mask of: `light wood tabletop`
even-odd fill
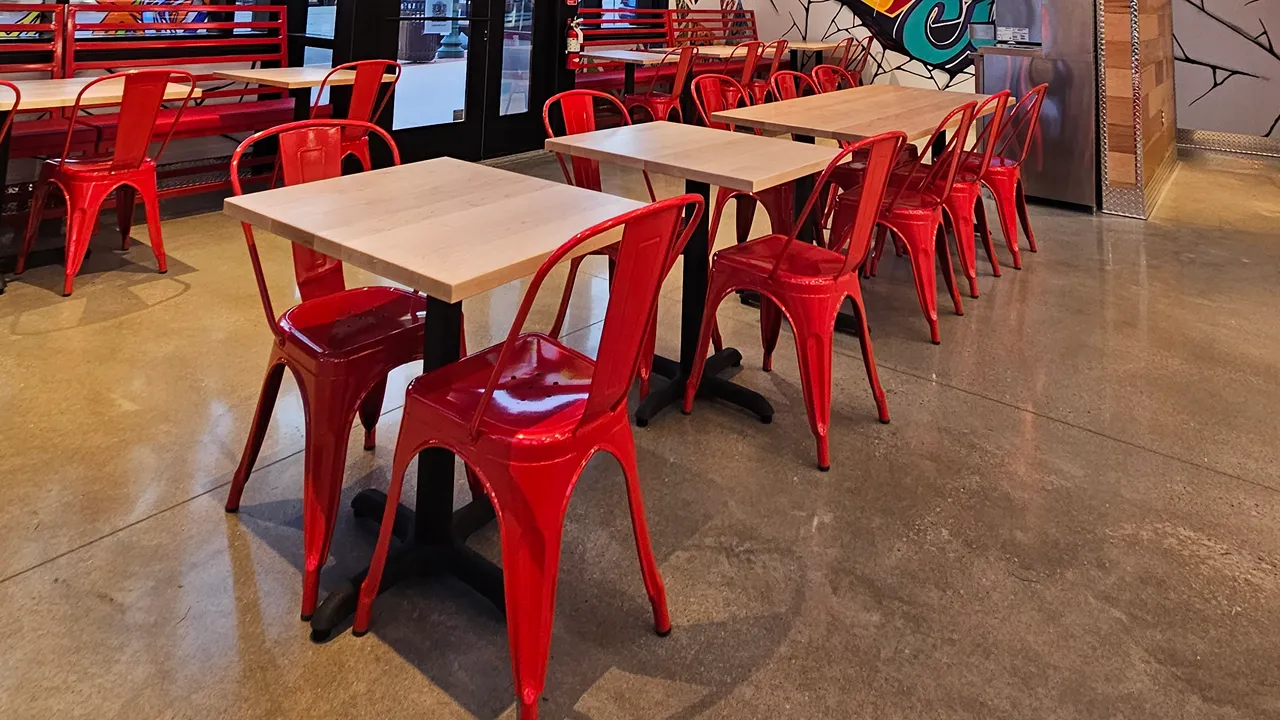
[[[224,203],[225,214],[449,303],[457,302],[530,274],[557,248],[579,232],[599,222],[643,206],[640,202],[450,158],[431,160],[229,198]],[[577,248],[579,255],[618,241],[621,233],[605,234]]]
[[[748,192],[757,192],[823,170],[837,153],[838,148],[804,145],[784,140],[684,124],[659,121],[547,139],[544,146],[548,151],[597,160],[680,178]]]
[[[835,49],[838,45],[840,41],[834,41],[788,40],[788,50],[793,51],[820,52]]]
[[[303,66],[282,68],[254,68],[219,70],[211,73],[217,77],[234,81],[277,87],[288,90],[318,87],[332,68],[321,66]],[[345,70],[335,74],[329,81],[329,85],[334,86],[350,85],[354,83],[356,73]],[[382,82],[390,82],[396,79],[393,74],[385,74]]]
[[[662,53],[636,50],[614,49],[585,49],[580,53],[580,57],[601,61],[621,62],[636,65],[647,66],[678,62],[678,55],[667,56]]]
[[[701,45],[697,47],[699,59],[728,59],[738,45]],[[655,48],[649,52],[660,53],[668,52],[672,48]],[[767,52],[762,52],[761,57],[772,57],[772,48]],[[745,50],[740,50],[736,59],[744,57]]]
[[[853,141],[890,131],[904,131],[910,141],[929,137],[948,112],[965,102],[985,100],[986,95],[872,84],[866,86],[760,105],[712,113],[713,120],[775,132],[789,133],[847,141]]]
[[[94,77],[79,77],[77,78],[19,80],[13,81],[21,93],[20,112],[74,106],[78,94]],[[99,83],[85,94],[81,104],[88,106],[118,104],[123,99],[124,80],[119,79]],[[165,88],[165,100],[180,100],[187,95],[188,86],[180,83],[171,83]],[[11,110],[13,103],[12,93],[0,93],[0,112]],[[198,87],[192,95],[193,99],[202,96]]]

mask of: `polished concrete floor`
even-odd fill
[[[731,302],[720,311],[722,332],[749,358],[736,379],[770,397],[778,413],[767,427],[727,407],[701,402],[690,418],[671,412],[635,432],[650,523],[676,627],[668,639],[655,637],[634,554],[620,472],[607,456],[592,461],[570,506],[544,717],[580,720],[684,718],[1280,718],[1280,259],[1276,164],[1202,156],[1184,161],[1155,219],[1145,222],[1036,207],[1033,218],[1042,250],[997,280],[982,268],[983,296],[942,317],[942,346],[931,346],[902,260],[888,259],[866,289],[872,332],[894,423],[878,424],[854,338],[836,341],[831,473],[817,472],[790,337],[784,333],[773,374],[762,373],[754,312]],[[497,613],[454,582],[399,587],[378,601],[372,634],[313,645],[299,619],[302,407],[289,379],[239,516],[221,511],[266,362],[269,338],[237,223],[217,213],[170,218],[165,224],[170,273],[157,275],[143,227],[125,253],[105,226],[69,300],[58,297],[60,267],[39,267],[11,283],[0,302],[0,600],[9,624],[0,637],[0,718],[514,718],[505,629]],[[386,485],[407,366],[395,374],[374,453],[351,443],[346,492]],[[516,283],[465,303],[468,339],[477,348],[504,336],[524,285]],[[593,351],[608,295],[601,266],[579,278],[567,339]],[[370,529],[344,518],[323,581],[330,588],[367,561]],[[261,236],[279,308],[293,297],[285,242]],[[678,325],[678,270],[663,291],[660,350],[674,354]],[[635,195],[639,178],[621,171],[606,176],[607,188]],[[529,326],[549,324],[557,293],[549,287]],[[514,167],[555,178],[556,166],[542,157]],[[497,532],[490,526],[472,544],[496,558]],[[353,284],[378,281],[349,270]]]

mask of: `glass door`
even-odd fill
[[[544,41],[536,31],[535,4],[554,6],[550,0],[441,0],[338,0],[335,59],[396,58],[404,67],[396,93],[383,120],[391,126],[405,162],[446,155],[467,159],[480,159],[539,147],[541,139],[539,111],[549,85],[534,72],[536,52],[557,53],[557,43]]]

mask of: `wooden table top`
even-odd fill
[[[79,77],[77,78],[21,80],[13,81],[21,93],[22,97],[19,110],[23,112],[73,106],[80,90],[91,81],[94,77]],[[123,97],[124,80],[120,79],[100,83],[85,94],[82,103],[86,106],[119,104]],[[186,96],[189,87],[180,83],[169,83],[164,96],[166,100],[180,100]],[[0,112],[11,110],[13,103],[12,93],[0,91]],[[193,99],[202,96],[198,87],[192,95]]]
[[[698,51],[698,57],[701,59],[728,59],[737,46],[735,45],[718,45],[704,45],[696,46]],[[649,52],[661,54],[670,51],[672,48],[655,48]],[[771,57],[772,48],[767,52],[762,52],[761,57]],[[738,58],[744,57],[745,51],[739,51]]]
[[[643,206],[640,202],[450,158],[431,160],[229,198],[224,203],[225,214],[447,302],[457,302],[534,273],[553,251],[579,232],[599,222]],[[620,232],[605,234],[579,247],[579,254],[619,241]]]
[[[635,50],[615,49],[586,49],[579,53],[581,57],[595,60],[619,62],[644,66],[656,65],[678,61],[678,55],[666,56],[661,53]]]
[[[300,67],[219,70],[211,73],[219,78],[286,89],[317,88],[332,69],[324,66],[304,66]],[[342,71],[330,78],[329,86],[351,85],[355,82],[355,71]],[[393,74],[385,74],[382,82],[390,82],[396,79]]]
[[[834,41],[788,40],[788,51],[792,50],[807,51],[811,52],[816,51],[823,51],[835,49],[838,45],[840,41]]]
[[[838,148],[794,143],[790,141],[664,121],[624,126],[545,140],[545,150],[587,158],[747,192],[755,192],[779,185],[803,176],[822,171],[837,153]]]
[[[947,113],[965,102],[985,100],[985,95],[874,84],[865,86],[789,100],[712,113],[713,120],[772,131],[799,134],[845,141],[854,141],[885,132],[899,130],[905,132],[910,140],[927,139]]]

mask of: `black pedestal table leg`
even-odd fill
[[[668,382],[660,384],[640,404],[636,412],[636,424],[643,428],[660,411],[668,405],[680,403],[698,350],[701,321],[706,306],[709,277],[709,213],[704,212],[682,253],[683,277],[681,313],[681,345],[679,363],[660,357],[655,358],[654,366],[655,374],[668,378]],[[742,354],[734,348],[726,348],[707,359],[698,393],[699,397],[713,397],[739,406],[756,415],[764,423],[772,422],[773,409],[764,396],[717,376],[728,367],[741,365]],[[701,195],[710,208],[710,185],[687,179],[686,192]]]
[[[311,102],[312,88],[297,88],[289,91],[289,95],[294,103],[294,121],[300,121],[310,119],[311,109]]]
[[[798,72],[802,72],[801,65],[801,55],[800,51],[796,49],[790,50],[791,70]]]
[[[930,148],[932,160],[938,160],[945,151],[947,144],[947,136],[946,131],[942,131],[937,135],[931,148]]]
[[[413,513],[402,507],[397,509],[395,535],[403,542],[390,553],[379,592],[383,592],[403,581],[417,577],[445,574],[454,576],[489,600],[501,612],[505,611],[501,570],[464,545],[466,538],[495,518],[487,498],[478,498],[455,512],[453,508],[455,455],[448,450],[433,448],[419,454],[416,508]],[[461,303],[449,303],[428,297],[424,336],[424,371],[429,372],[457,360],[462,330]],[[354,613],[361,585],[367,573],[366,568],[327,596],[311,618],[312,641],[323,642]],[[353,499],[352,506],[357,516],[376,520],[381,518],[387,499],[379,490],[365,490]],[[401,538],[410,522],[413,529],[410,538]]]
[[[810,175],[806,175],[794,180],[794,215],[798,219],[813,190],[814,177]],[[804,222],[797,235],[797,239],[812,243],[818,238],[817,227],[821,213],[821,207],[817,207]],[[810,144],[815,144],[815,137],[805,135],[793,135],[793,141]]]
[[[635,90],[635,79],[636,65],[633,63],[624,63],[624,84],[623,89],[624,97],[634,94]]]
[[[681,112],[682,122],[689,124],[696,124],[696,110],[693,99],[692,92],[692,83],[695,73],[692,67],[686,75],[684,86],[681,90],[679,101]]]

